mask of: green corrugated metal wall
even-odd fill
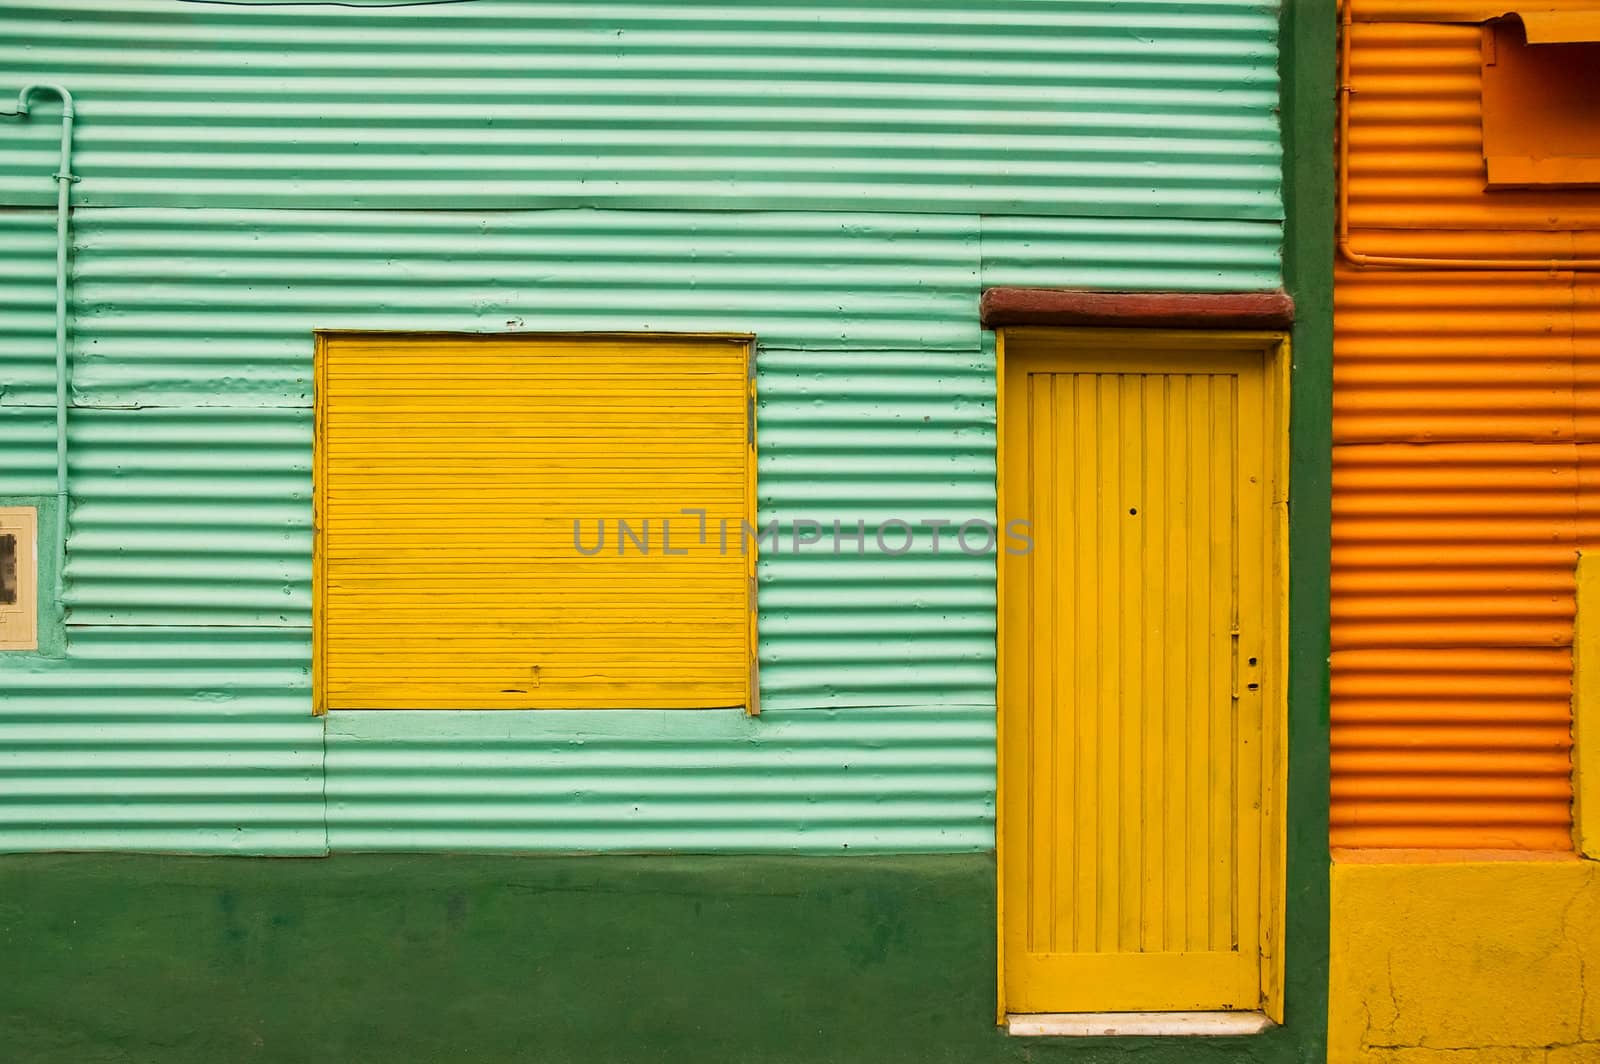
[[[761,564],[762,719],[724,713],[308,713],[312,329],[753,331],[758,337],[761,520],[994,517],[993,352],[976,319],[980,290],[995,283],[1210,290],[1274,287],[1280,278],[1275,10],[1271,3],[933,2],[928,4],[632,4],[603,15],[584,5],[479,3],[408,9],[272,8],[102,0],[80,4],[0,3],[0,69],[21,81],[58,79],[78,94],[81,120],[75,194],[70,645],[66,658],[0,658],[0,849],[117,848],[313,853],[331,849],[950,850],[992,845],[994,562],[920,544],[905,557],[769,557]],[[53,491],[52,226],[54,106],[41,101],[32,120],[0,124],[0,350],[0,498]]]
[[[753,208],[1280,219],[1275,9],[1254,0],[931,0],[810,0],[779,6],[749,2],[593,4],[502,0],[367,10],[310,3],[235,6],[150,0],[36,0],[0,4],[9,40],[5,69],[21,80],[61,79],[82,96],[82,204],[453,208],[605,206],[672,209]],[[51,138],[30,130],[0,168],[0,192],[9,202],[50,203],[32,178],[53,163]]]

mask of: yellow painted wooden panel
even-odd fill
[[[37,512],[36,507],[0,507],[0,651],[38,649],[37,613],[38,573]]]
[[[681,708],[747,705],[752,639],[748,580],[753,557],[740,551],[740,522],[748,519],[751,496],[748,341],[738,338],[329,335],[322,340],[318,373],[316,684],[320,708]]]
[[[1577,853],[1592,860],[1600,860],[1600,556],[1588,550],[1579,553],[1576,570],[1576,608],[1572,687],[1573,737],[1573,844]]]
[[[1272,563],[1269,428],[1280,420],[1270,404],[1262,345],[1120,341],[1118,350],[1049,333],[1031,340],[1008,333],[1005,351],[1003,489],[1006,518],[1030,521],[1033,551],[1005,558],[1002,634],[1002,940],[1005,1006],[1011,1012],[1259,1008],[1262,1003],[1261,922],[1265,735],[1263,713],[1278,613],[1265,608]]]

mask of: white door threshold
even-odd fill
[[[1195,1011],[1187,1012],[1053,1013],[1007,1015],[1007,1033],[1013,1036],[1052,1037],[1182,1036],[1220,1037],[1256,1035],[1276,1026],[1264,1013],[1231,1011]]]

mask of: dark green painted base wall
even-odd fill
[[[1048,1040],[1008,1038],[994,1026],[994,867],[985,855],[886,858],[343,856],[320,860],[46,855],[0,858],[0,1059],[9,1062],[406,1062],[876,1062],[1304,1060],[1303,1035],[1291,1026],[1250,1040]]]

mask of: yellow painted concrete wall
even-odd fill
[[[1387,1064],[1571,1064],[1600,1061],[1600,863],[1575,859],[1381,863],[1365,858],[1335,862],[1332,870],[1329,1059],[1331,1063],[1364,1062]]]

